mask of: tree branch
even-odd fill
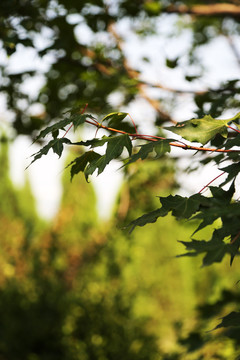
[[[109,33],[111,33],[115,40],[117,44],[118,49],[120,50],[124,60],[123,61],[123,65],[129,77],[133,79],[138,81],[137,87],[139,91],[139,93],[155,110],[163,120],[164,122],[167,121],[171,122],[175,124],[178,123],[173,119],[172,119],[170,115],[160,109],[160,103],[158,100],[150,98],[146,91],[146,84],[139,79],[139,73],[134,69],[130,66],[125,56],[124,57],[123,46],[123,42],[122,38],[116,33],[113,22],[108,28]]]
[[[240,17],[240,6],[228,3],[215,3],[217,4],[201,5],[194,5],[190,7],[183,5],[178,6],[172,5],[163,10],[165,12],[170,13],[187,14],[201,16],[225,16]]]
[[[113,128],[107,127],[96,121],[92,122],[94,121],[88,120],[86,118],[85,122],[95,126],[98,128],[100,128],[113,132],[123,134],[125,134],[133,138],[133,139],[137,139],[149,141],[157,141],[160,139],[165,140],[167,139],[162,137],[151,135],[144,135],[137,133],[128,133],[124,131]],[[176,140],[176,142],[169,142],[169,145],[175,147],[181,148],[184,150],[191,150],[205,152],[230,153],[240,153],[240,150],[224,149],[212,148],[200,147],[189,145],[186,144],[180,141]]]
[[[240,67],[240,55],[236,46],[235,45],[235,44],[231,36],[227,35],[225,35],[225,37],[228,42],[230,49],[231,47],[232,52],[235,57],[239,67]]]

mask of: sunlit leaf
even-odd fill
[[[112,113],[111,113],[105,116],[101,121],[101,123],[104,121],[109,121],[109,126],[111,126],[111,122],[119,122],[123,120],[128,114],[129,113],[121,112],[114,112]]]
[[[209,114],[200,119],[194,119],[186,121],[179,123],[175,126],[168,127],[164,128],[179,135],[185,139],[191,141],[198,142],[204,145],[205,144],[212,139],[218,134],[226,138],[228,133],[227,132],[227,125],[232,120],[220,120],[212,118]]]

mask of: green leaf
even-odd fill
[[[165,62],[166,66],[172,69],[174,69],[178,64],[178,62],[179,58],[177,57],[176,59],[172,59],[172,60],[167,58]]]
[[[101,123],[108,120],[109,122],[108,126],[111,126],[111,123],[115,122],[119,122],[123,120],[128,114],[129,113],[121,112],[115,112],[111,113],[105,116],[101,121]]]
[[[196,194],[188,198],[186,197],[182,197],[178,195],[173,196],[171,195],[166,198],[160,197],[160,201],[163,207],[169,211],[172,211],[172,215],[179,219],[183,218],[186,219],[190,218],[192,215],[198,211],[203,199],[201,198],[203,198],[200,194]]]
[[[158,157],[162,155],[167,152],[170,152],[171,149],[169,143],[173,140],[171,139],[162,139],[155,142],[150,142],[146,144],[142,145],[140,145],[140,150],[135,154],[130,157],[125,165],[127,165],[136,161],[140,159],[142,160],[146,159],[149,154],[150,153],[154,151],[156,152],[156,157]]]
[[[219,217],[223,221],[228,217],[233,215],[237,216],[240,215],[240,207],[238,203],[231,203],[232,197],[235,191],[234,182],[228,190],[224,190],[218,187],[209,187],[213,196],[209,198],[205,198],[205,202],[201,204],[200,211],[191,219],[200,219],[202,220],[198,227],[194,232],[194,234],[202,229],[207,226],[213,224]],[[229,235],[232,233],[230,231]],[[223,236],[227,236],[226,234]]]
[[[183,138],[192,142],[195,141],[200,143],[204,145],[205,144],[212,139],[218,134],[226,138],[227,136],[227,127],[228,123],[232,121],[231,119],[225,120],[213,119],[210,115],[206,115],[201,119],[194,119],[186,121],[179,123],[175,126],[165,128],[165,129],[173,132],[183,137]]]
[[[156,222],[159,217],[163,217],[167,215],[168,213],[168,211],[163,208],[159,208],[140,217],[130,223],[127,227],[131,227],[130,229],[130,233],[134,230],[136,226],[140,226],[141,227],[146,225],[147,224]]]
[[[40,139],[43,138],[51,132],[53,137],[56,137],[56,134],[58,134],[59,130],[64,130],[67,125],[73,124],[74,130],[75,131],[77,127],[85,122],[87,118],[95,119],[92,115],[88,114],[81,114],[79,113],[79,109],[74,109],[70,111],[70,115],[70,116],[63,119],[48,127],[41,131],[34,141],[35,142]]]
[[[221,262],[223,258],[226,254],[230,252],[230,245],[225,243],[218,237],[218,233],[219,232],[215,231],[211,240],[210,241],[200,240],[194,240],[194,238],[191,242],[179,241],[181,243],[185,246],[188,251],[194,251],[192,252],[183,254],[178,256],[178,257],[189,256],[196,256],[202,253],[206,253],[203,259],[202,266],[208,266],[214,263],[215,262]]]
[[[73,114],[70,118],[71,122],[73,123],[74,131],[82,124],[84,124],[87,118],[90,118],[95,119],[89,114]]]
[[[104,136],[100,139],[98,138],[94,138],[90,140],[77,142],[73,143],[75,145],[88,146],[90,146],[90,148],[100,147],[107,143],[109,140],[109,139],[113,137],[114,136]]]
[[[130,155],[131,155],[132,149],[132,143],[128,135],[124,134],[125,135],[113,136],[105,137],[104,139],[100,139],[100,143],[99,141],[98,144],[101,143],[103,146],[103,143],[107,142],[107,147],[105,155],[104,155],[99,158],[94,160],[90,163],[89,164],[85,170],[85,175],[88,180],[89,175],[93,174],[95,170],[98,170],[98,175],[101,174],[110,161],[119,157],[122,153],[125,147]],[[95,144],[97,144],[98,143],[93,143],[90,145],[95,146],[100,146]]]
[[[236,255],[239,254],[240,242],[240,234],[238,230],[238,232],[234,237],[234,234],[231,234],[231,246],[230,251],[231,255],[230,262],[230,266],[231,266]],[[239,218],[236,220],[239,221]]]
[[[66,166],[67,167],[71,166],[71,180],[72,180],[74,176],[80,172],[84,172],[87,165],[100,158],[101,156],[101,155],[93,151],[89,151],[87,152],[86,152],[82,155],[81,156],[74,159],[71,163]]]
[[[216,326],[213,330],[224,327],[224,328],[229,327],[240,327],[240,312],[236,312],[234,311],[223,317],[221,323]]]
[[[234,147],[234,146],[238,146],[239,148],[240,144],[240,134],[238,134],[234,139],[230,139],[225,142],[224,147],[226,149],[230,149]]]
[[[115,136],[109,139],[106,152],[106,159],[109,163],[112,159],[115,159],[120,156],[125,146],[129,154],[129,156],[131,156],[132,150],[132,143],[128,135],[124,134],[125,135]]]
[[[53,133],[54,136],[58,130],[63,130],[66,126],[72,122],[72,120],[70,119],[64,119],[48,127],[41,131],[34,141],[35,142],[40,139],[43,138],[50,133]]]
[[[194,213],[198,211],[201,204],[205,198],[199,194],[196,194],[188,198],[177,195],[173,196],[171,195],[165,198],[160,196],[160,200],[162,207],[146,214],[136,219],[130,223],[127,227],[131,227],[130,233],[132,232],[136,226],[143,226],[149,223],[154,223],[159,217],[163,217],[167,215],[171,210],[173,215],[180,219],[181,218],[187,218],[191,217]]]
[[[95,170],[99,170],[98,171],[97,175],[100,175],[103,171],[107,165],[108,164],[106,160],[106,155],[104,155],[94,160],[90,163],[88,165],[84,172],[85,174],[86,179],[88,182],[88,177],[93,174]]]
[[[72,144],[70,140],[66,138],[58,138],[51,140],[49,143],[42,148],[36,153],[30,156],[33,157],[34,157],[32,161],[27,167],[27,168],[33,163],[37,160],[41,158],[43,155],[47,155],[50,149],[52,149],[54,153],[56,153],[59,157],[60,158],[62,154],[64,146],[62,145],[65,144]]]

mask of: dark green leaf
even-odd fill
[[[72,144],[70,140],[66,138],[57,138],[52,140],[49,143],[42,148],[36,153],[31,156],[32,157],[34,157],[32,161],[28,166],[27,168],[33,163],[37,160],[41,158],[43,155],[47,155],[50,149],[52,149],[54,153],[56,153],[60,158],[64,147],[63,144]]]
[[[224,327],[224,328],[229,327],[240,327],[240,312],[236,312],[234,311],[223,317],[221,323],[216,326],[214,330]]]
[[[133,231],[136,226],[140,226],[140,227],[144,226],[149,223],[153,223],[156,222],[159,217],[163,217],[167,215],[169,213],[163,208],[159,208],[140,217],[130,223],[127,227],[130,227],[130,233]]]
[[[173,196],[171,195],[165,198],[161,197],[160,201],[163,207],[169,211],[172,211],[173,216],[177,217],[178,219],[183,218],[187,219],[191,217],[192,215],[198,211],[203,198],[200,194],[196,194],[188,198],[186,197],[182,197],[178,195]]]
[[[219,169],[225,172],[229,174],[228,175],[226,179],[221,185],[222,186],[226,185],[228,183],[233,180],[235,181],[237,175],[239,174],[240,170],[240,163],[235,163],[237,164],[232,164],[224,168]]]
[[[177,57],[176,59],[172,59],[172,60],[167,58],[165,64],[166,62],[166,66],[172,69],[174,69],[178,64],[178,62],[179,58]]]
[[[75,114],[71,116],[70,119],[72,121],[74,129],[74,132],[77,128],[77,127],[84,123],[85,123],[86,119],[90,117],[90,115],[88,114]]]
[[[154,151],[157,153],[156,157],[158,157],[162,155],[167,152],[170,152],[171,149],[169,143],[173,140],[171,139],[162,139],[155,142],[150,142],[146,144],[142,145],[140,145],[140,150],[135,154],[130,157],[125,165],[127,165],[136,161],[139,159],[143,160],[146,159],[149,154],[150,153]]]
[[[94,170],[98,170],[98,175],[101,174],[110,161],[119,157],[122,153],[125,147],[130,155],[131,155],[132,149],[132,143],[128,135],[124,134],[124,135],[105,137],[97,142],[95,143],[91,143],[92,147],[101,145],[100,146],[107,142],[107,147],[105,155],[104,155],[99,158],[94,160],[90,163],[89,164],[85,170],[85,175],[87,179],[89,175],[93,174]]]
[[[203,259],[203,261],[202,265],[204,266],[208,266],[215,262],[221,262],[223,258],[226,254],[230,253],[230,246],[229,244],[225,244],[218,235],[219,235],[218,231],[216,230],[215,230],[212,238],[210,241],[200,240],[194,240],[194,238],[191,242],[179,241],[179,242],[183,244],[190,253],[186,253],[177,257],[187,256],[198,255],[202,253],[206,253]]]
[[[40,139],[43,138],[50,133],[56,134],[56,131],[61,130],[62,130],[73,121],[70,119],[64,119],[48,127],[41,131],[39,135],[37,137],[34,142],[35,142]]]
[[[84,172],[85,169],[87,165],[91,163],[95,160],[99,159],[101,156],[101,155],[93,151],[85,152],[85,153],[79,157],[75,158],[71,163],[67,165],[67,167],[71,166],[71,180],[73,179],[74,175],[78,174],[80,172]]]
[[[172,214],[178,218],[187,218],[191,217],[194,213],[198,211],[200,206],[204,199],[200,194],[196,194],[188,198],[177,195],[173,196],[171,195],[165,198],[160,196],[160,200],[162,207],[144,215],[138,218],[132,222],[127,226],[131,227],[132,232],[136,226],[143,226],[148,223],[152,223],[156,221],[159,217],[163,217],[167,215],[172,210]]]
[[[229,139],[225,142],[224,147],[226,149],[230,149],[234,147],[234,146],[238,146],[239,148],[240,144],[240,134],[239,134],[233,139]]]

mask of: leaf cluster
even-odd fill
[[[67,167],[71,167],[71,179],[80,172],[84,173],[86,180],[96,171],[98,175],[102,173],[107,165],[113,160],[122,158],[125,148],[129,156],[124,161],[124,166],[147,159],[151,155],[157,160],[170,151],[171,146],[176,146],[178,140],[163,138],[154,138],[143,136],[138,133],[128,133],[122,129],[125,128],[124,121],[128,114],[116,112],[108,114],[99,122],[89,114],[82,114],[79,109],[73,109],[68,117],[42,130],[36,140],[44,138],[51,133],[53,139],[33,156],[33,162],[45,155],[52,149],[60,158],[65,144],[83,147],[87,150],[72,161]],[[235,159],[233,163],[220,169],[228,175],[221,185],[231,184],[228,190],[221,188],[210,186],[211,196],[207,197],[199,193],[188,197],[177,195],[171,195],[159,198],[161,206],[157,209],[141,216],[129,224],[130,232],[137,226],[143,226],[147,224],[156,222],[158,218],[164,217],[170,213],[178,219],[201,221],[193,235],[208,226],[218,223],[218,227],[213,232],[210,240],[197,240],[192,238],[191,242],[179,241],[186,247],[187,253],[183,256],[194,256],[204,253],[203,266],[210,265],[216,262],[221,262],[225,255],[229,253],[231,265],[235,256],[238,255],[240,243],[240,230],[239,226],[240,208],[238,201],[234,200],[235,186],[235,180],[240,170],[239,163]],[[166,129],[192,142],[197,142],[203,145],[214,140],[216,136],[221,136],[224,140],[222,146],[223,150],[230,151],[230,155],[226,155],[224,161],[230,162],[232,147],[239,146],[239,135],[234,139],[228,139],[228,129],[231,123],[238,129],[239,113],[235,116],[225,120],[215,119],[209,115],[202,118],[188,120]],[[86,122],[95,126],[99,129],[103,128],[109,131],[110,135],[85,141],[73,142],[64,136],[68,133],[68,129],[62,137],[58,137],[60,130],[65,129],[66,125],[76,128]],[[133,146],[133,142],[137,139],[143,139],[146,143]],[[181,148],[189,150],[195,148],[190,145],[180,144]],[[101,148],[104,153],[95,152],[95,148]],[[200,146],[199,151],[206,148]],[[222,163],[223,157],[218,161]]]

